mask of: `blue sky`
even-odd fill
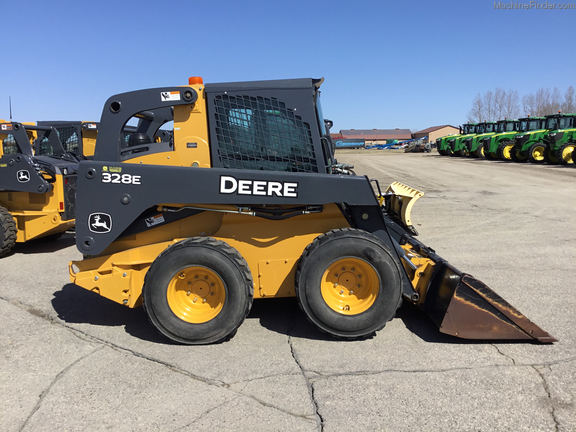
[[[570,85],[576,86],[576,57],[574,53],[576,10],[512,9],[494,9],[494,0],[454,1],[333,1],[220,0],[108,1],[20,0],[16,3],[0,0],[14,14],[3,14],[1,30],[4,37],[3,65],[1,69],[0,118],[9,119],[10,96],[14,121],[62,120],[99,120],[104,102],[113,94],[145,88],[187,84],[188,76],[202,76],[205,83],[308,77],[326,77],[322,89],[323,114],[334,121],[333,132],[342,129],[398,128],[421,129],[436,125],[464,123],[475,95],[497,88],[517,90],[521,96],[543,87],[558,87],[562,95]]]

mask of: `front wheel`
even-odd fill
[[[465,157],[466,155],[466,151],[462,149],[458,150],[457,150],[452,153],[452,156],[461,157]]]
[[[569,142],[562,145],[558,150],[556,154],[558,159],[558,162],[563,165],[570,164],[574,164],[573,154],[576,147],[576,143]]]
[[[476,158],[480,158],[483,159],[485,155],[483,145],[479,145],[472,153],[471,151],[471,155]]]
[[[514,148],[514,142],[512,141],[505,141],[498,146],[497,154],[499,159],[502,161],[508,162],[512,160],[511,154]]]
[[[0,257],[7,255],[15,245],[17,236],[17,228],[16,223],[11,213],[5,208],[0,206]]]
[[[323,331],[335,336],[347,338],[355,338],[367,336],[383,328],[388,321],[393,318],[400,304],[402,291],[400,270],[397,260],[388,248],[378,237],[361,230],[348,228],[331,231],[316,238],[306,249],[299,263],[295,280],[297,298],[301,307],[311,322]]]
[[[174,341],[186,344],[207,344],[221,341],[234,333],[249,313],[253,299],[253,280],[248,265],[236,249],[224,242],[208,237],[194,237],[172,245],[160,254],[152,264],[146,275],[143,289],[144,307],[152,324],[163,334]]]
[[[557,155],[555,150],[551,148],[550,144],[546,144],[545,149],[544,157],[544,161],[548,164],[558,164],[559,162]]]
[[[528,153],[528,159],[531,163],[540,164],[545,163],[546,151],[547,151],[546,146],[544,143],[539,142],[534,144],[529,148]]]
[[[518,147],[514,146],[510,152],[510,154],[512,161],[519,163],[523,163],[527,161],[528,159],[528,155],[522,152]]]

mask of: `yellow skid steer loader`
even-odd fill
[[[169,339],[186,344],[214,343],[232,336],[249,312],[254,299],[296,296],[305,315],[322,331],[341,338],[361,338],[383,328],[405,300],[424,310],[444,333],[464,338],[552,342],[556,341],[477,279],[461,272],[413,237],[416,233],[410,221],[410,208],[421,193],[398,183],[382,193],[377,182],[353,173],[351,166],[337,163],[327,121],[322,114],[319,89],[323,80],[301,79],[211,84],[204,85],[201,78],[192,77],[187,86],[148,89],[115,95],[106,102],[101,118],[93,160],[79,163],[76,234],[77,246],[85,259],[69,263],[71,282],[130,308],[143,305],[152,324]],[[157,124],[173,120],[173,132],[166,141],[155,140],[153,130],[136,134],[126,146],[121,138],[126,125],[133,117]]]
[[[8,254],[15,244],[39,238],[57,238],[74,225],[76,191],[75,189],[78,164],[78,160],[75,156],[64,151],[55,128],[23,123],[0,121],[0,257]]]

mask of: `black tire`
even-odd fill
[[[553,149],[551,149],[549,144],[546,144],[546,148],[544,156],[544,159],[547,164],[557,165],[559,162],[556,153]]]
[[[295,283],[297,298],[302,309],[310,321],[321,330],[334,336],[345,338],[356,338],[368,336],[384,327],[389,320],[393,318],[401,303],[402,287],[400,268],[397,258],[379,238],[365,231],[349,228],[330,231],[316,238],[305,250],[298,265]],[[359,291],[355,295],[353,291],[357,286]]]
[[[7,255],[15,245],[17,236],[17,226],[15,221],[11,213],[5,208],[0,206],[0,257]]]
[[[527,162],[528,158],[528,154],[524,155],[515,145],[510,153],[510,154],[512,161],[519,163],[522,163]]]
[[[498,145],[497,154],[499,160],[506,162],[510,162],[512,160],[511,155],[513,149],[513,145],[514,145],[513,141],[504,141]]]
[[[484,159],[485,154],[484,153],[484,149],[483,145],[479,145],[474,151],[470,153],[472,157],[483,159]]]
[[[225,242],[208,237],[194,237],[182,241],[167,248],[155,259],[146,275],[143,290],[144,307],[151,323],[163,334],[170,339],[180,343],[193,345],[215,343],[231,337],[242,323],[250,311],[253,300],[253,279],[247,263],[240,253]],[[206,313],[214,315],[207,318]]]
[[[528,151],[528,160],[532,163],[538,164],[542,164],[546,161],[547,145],[541,142],[538,142],[531,145]]]
[[[465,157],[466,155],[466,151],[462,149],[452,152],[452,156],[459,157]]]
[[[497,153],[490,153],[485,151],[484,155],[487,160],[494,161],[499,160]]]
[[[556,156],[558,159],[558,163],[562,165],[574,164],[574,160],[573,155],[576,148],[576,143],[572,142],[567,142],[560,147],[556,152]]]

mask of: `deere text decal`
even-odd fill
[[[268,181],[258,180],[237,179],[231,176],[220,176],[220,194],[233,194],[259,196],[271,196],[297,198],[298,194],[297,190],[298,186],[297,182]]]

